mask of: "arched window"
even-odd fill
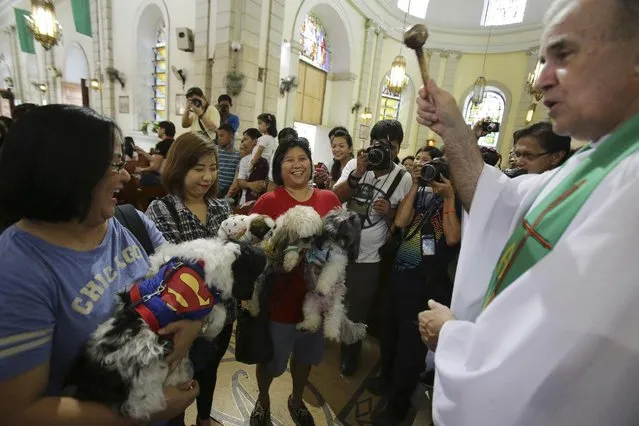
[[[488,117],[493,121],[499,122],[502,125],[506,104],[504,95],[498,88],[488,86],[486,89],[483,100],[479,105],[475,105],[471,102],[472,92],[467,96],[464,105],[464,120],[470,125],[472,125],[481,119]],[[478,141],[480,145],[492,147],[496,147],[499,137],[499,133],[490,133]]]
[[[485,0],[481,24],[483,26],[494,26],[515,24],[523,22],[525,12],[526,8],[527,0]]]
[[[398,120],[399,118],[400,107],[402,99],[401,93],[398,93],[391,90],[389,86],[390,79],[387,75],[384,82],[380,99],[380,103],[378,121],[387,119]]]
[[[166,27],[163,21],[158,25],[156,42],[153,48],[154,59],[153,78],[153,103],[154,121],[160,121],[166,120],[167,114],[167,92],[166,88],[167,84],[167,64]]]
[[[330,51],[325,29],[319,19],[314,15],[309,13],[303,21],[300,33],[301,55],[302,59],[314,66],[328,72],[330,71]]]

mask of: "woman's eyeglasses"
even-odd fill
[[[122,161],[118,162],[115,162],[111,163],[111,169],[114,173],[119,174],[124,170],[127,163],[125,162],[127,161]]]

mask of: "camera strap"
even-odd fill
[[[198,123],[202,131],[209,139],[213,139],[209,133],[209,132],[203,124],[201,119],[200,116],[197,116]],[[208,104],[207,106],[203,111],[203,115],[205,114],[209,106]]]
[[[390,202],[390,199],[398,186],[400,183],[403,177],[407,172],[405,169],[401,168],[398,173],[395,177],[384,197],[386,199]]]

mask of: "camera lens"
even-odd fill
[[[426,182],[430,182],[434,180],[438,177],[439,173],[439,172],[436,167],[435,167],[431,164],[427,164],[422,167],[420,174],[422,180]]]
[[[374,148],[369,150],[367,158],[368,163],[373,166],[380,166],[383,161],[384,157],[383,153],[380,149]]]

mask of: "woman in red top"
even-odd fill
[[[254,426],[270,424],[270,405],[269,388],[274,378],[284,373],[291,355],[291,372],[293,383],[293,392],[288,401],[289,412],[296,424],[304,426],[314,425],[313,419],[302,399],[303,392],[312,366],[320,363],[323,357],[324,343],[322,329],[314,333],[305,333],[296,330],[296,324],[302,321],[302,307],[307,288],[303,272],[303,264],[299,264],[292,272],[273,277],[273,285],[268,295],[268,304],[271,334],[274,350],[273,358],[270,363],[262,365],[258,364],[256,370],[259,392],[259,396],[251,416],[250,425]],[[256,202],[251,213],[265,214],[275,219],[294,206],[301,205],[313,207],[322,217],[335,208],[340,208],[340,203],[333,191],[314,189],[309,185],[312,175],[312,161],[310,147],[305,137],[281,142],[276,151],[272,162],[273,180],[278,187],[273,191],[265,194]]]

